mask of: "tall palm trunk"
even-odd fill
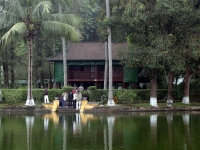
[[[108,45],[106,41],[105,43],[105,63],[104,76],[104,90],[108,89],[107,88],[107,84],[108,72]]]
[[[28,70],[28,86],[27,97],[26,104],[24,105],[33,106],[35,105],[32,92],[32,59],[33,43],[33,37],[30,37],[28,41],[29,47],[29,55]]]
[[[113,83],[112,76],[113,78],[112,71],[112,44],[111,40],[112,42],[111,37],[111,27],[109,26],[107,27],[108,35],[108,50],[109,66],[109,90],[108,97],[108,101],[107,105],[110,106],[114,106],[115,104],[113,98]],[[106,0],[106,17],[109,18],[110,18],[110,11],[109,0]]]
[[[66,42],[65,38],[62,37],[61,40],[62,38],[62,44],[63,58],[63,66],[64,80],[64,86],[67,86],[68,81],[67,80],[67,67],[66,52]],[[59,13],[62,14],[62,7],[60,3],[58,1]]]

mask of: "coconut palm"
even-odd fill
[[[111,27],[109,26],[107,27],[108,35],[108,52],[109,68],[109,88],[108,97],[108,101],[107,105],[110,106],[114,106],[115,104],[113,98],[113,83],[112,76],[113,78],[112,74],[113,76],[112,69],[112,44],[111,40],[112,42],[111,37]],[[109,0],[106,0],[106,17],[109,18],[110,18],[110,7]]]
[[[6,6],[2,9],[0,17],[1,23],[0,29],[9,28],[9,29],[4,35],[1,39],[3,42],[7,43],[14,38],[19,37],[25,37],[28,43],[29,47],[29,51],[28,74],[28,87],[26,105],[31,106],[35,105],[32,92],[32,62],[33,46],[33,42],[34,38],[37,34],[39,32],[43,33],[43,35],[51,35],[55,36],[64,37],[72,41],[78,41],[81,36],[79,32],[76,27],[80,24],[79,20],[75,15],[63,14],[52,14],[53,10],[51,1],[45,0],[47,1],[39,0],[6,0]]]

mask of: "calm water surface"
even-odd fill
[[[82,114],[75,113],[71,114],[67,113],[63,114],[58,113],[40,114],[16,114],[8,113],[0,114],[0,150],[200,150],[200,113],[177,113],[135,113],[100,115],[102,114],[88,114],[80,113]]]

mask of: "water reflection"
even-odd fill
[[[114,116],[109,116],[108,118],[107,116],[108,126],[108,136],[109,150],[112,150],[112,146],[113,136],[113,129],[115,118]]]
[[[75,115],[75,120],[73,122],[73,133],[74,135],[80,133],[81,133],[81,128],[82,130],[81,124],[81,120],[80,115],[81,114],[77,113]]]
[[[169,113],[170,114],[166,114],[167,122],[168,129],[169,143],[169,147],[172,147],[173,143],[173,125],[172,127],[173,123],[173,114]]]
[[[26,116],[26,122],[27,136],[27,148],[28,150],[32,150],[32,130],[34,122],[34,117],[32,116]]]
[[[157,149],[157,120],[158,114],[151,114],[150,117],[150,124],[151,128],[150,132],[151,130],[152,142],[154,144],[152,144],[154,147],[154,149]]]
[[[49,122],[49,119],[52,120],[55,125],[58,125],[59,123],[59,116],[56,112],[52,112],[52,113],[45,114],[43,115],[43,119],[47,121],[48,120]]]
[[[190,134],[191,136],[190,131],[189,125],[190,123],[190,115],[188,114],[182,114],[183,123],[184,125],[185,137],[185,141],[184,148],[187,149],[191,149],[192,146],[191,145],[192,141],[191,143],[191,139]]]
[[[44,118],[44,129],[47,133],[48,130],[49,118]]]
[[[62,125],[63,129],[63,150],[66,150],[67,140],[67,127],[66,120],[66,116],[63,116],[63,127]]]
[[[65,113],[61,114],[57,113],[41,114],[26,115],[14,114],[0,114],[0,149],[7,150],[17,150],[21,149],[23,150],[48,149],[69,150],[73,149],[80,150],[85,149],[89,150],[98,149],[110,150],[115,149],[119,150],[124,149],[131,149],[150,150],[161,149],[163,148],[167,150],[175,149],[179,150],[186,149],[199,149],[199,143],[200,131],[199,127],[200,121],[200,114],[184,113],[179,113],[146,113],[110,115],[100,114],[96,114],[74,113],[70,114]],[[25,128],[27,132],[23,132]]]

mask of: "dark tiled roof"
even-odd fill
[[[71,43],[68,50],[66,54],[67,60],[105,60],[105,43],[97,42],[83,42],[79,43]],[[123,49],[128,47],[127,43],[118,43],[116,44],[112,43],[112,59],[114,60],[118,60],[117,53],[118,50],[123,48]],[[62,52],[59,53],[54,55],[48,58],[49,61],[59,61],[63,60]]]

